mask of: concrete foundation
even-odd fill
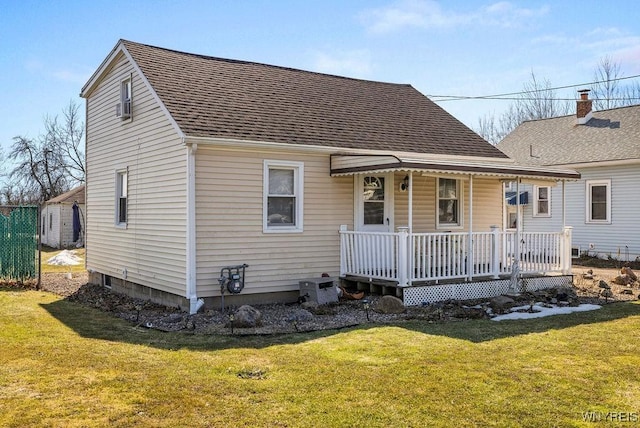
[[[149,287],[99,273],[94,272],[89,274],[89,282],[93,284],[101,285],[109,289],[113,292],[144,300],[148,300],[158,304],[170,307],[176,307],[185,312],[189,312],[190,308],[190,300],[182,296],[155,289]],[[224,295],[224,305],[226,309],[238,307],[245,304],[254,305],[260,304],[283,303],[297,302],[299,295],[299,291],[270,293],[252,294],[245,293]],[[202,310],[220,310],[222,306],[222,300],[220,296],[208,297],[197,296],[203,299],[205,303]]]

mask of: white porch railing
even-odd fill
[[[412,282],[451,279],[461,279],[470,280],[474,277],[497,277],[511,274],[517,261],[520,274],[569,273],[571,268],[571,228],[567,227],[561,232],[549,233],[527,232],[507,232],[494,228],[489,232],[423,233],[410,233],[404,228],[395,233],[363,232],[340,230],[341,242],[341,275],[353,275],[376,279],[396,281],[402,286],[411,284]]]

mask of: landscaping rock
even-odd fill
[[[604,280],[600,280],[598,284],[599,287],[605,289],[609,289],[611,288],[609,284],[605,281]]]
[[[629,285],[633,283],[634,281],[631,277],[625,274],[617,276],[611,281],[611,282],[615,284],[622,285]]]
[[[476,307],[460,306],[451,311],[451,316],[455,318],[466,319],[481,319],[488,318],[487,312],[482,307]]]
[[[509,311],[515,304],[515,300],[505,295],[501,295],[491,299],[489,304],[493,312],[497,314],[502,314]]]
[[[633,282],[637,281],[638,279],[636,275],[632,270],[632,269],[627,266],[621,268],[621,273],[622,275],[626,275],[630,278],[631,278]]]
[[[609,289],[603,289],[601,292],[601,296],[605,298],[606,299],[612,298],[613,296],[613,292]]]
[[[406,309],[402,300],[394,296],[389,295],[385,295],[378,300],[373,308],[374,311],[384,314],[394,314],[405,313]]]
[[[311,321],[314,317],[313,313],[305,309],[295,309],[292,313],[290,319],[291,317],[290,321],[301,322],[307,322]]]
[[[262,317],[261,312],[249,305],[243,305],[238,308],[234,315],[233,323],[233,327],[240,328],[250,328],[255,327],[261,325]]]
[[[317,302],[313,301],[306,301],[302,303],[301,303],[300,307],[303,309],[308,310],[309,312],[316,313],[314,312],[318,309],[319,305]]]

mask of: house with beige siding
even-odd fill
[[[205,56],[120,40],[80,92],[86,100],[86,135],[87,199],[86,262],[92,280],[119,291],[196,311],[201,301],[213,306],[223,298],[234,304],[297,300],[301,280],[325,276],[359,286],[370,284],[370,291],[393,292],[411,305],[435,298],[423,290],[445,284],[473,285],[477,279],[492,278],[491,284],[475,287],[484,291],[500,289],[498,281],[510,274],[516,252],[510,250],[516,234],[502,232],[502,181],[516,179],[550,182],[580,177],[575,171],[548,167],[522,167],[409,85],[361,80],[263,64]],[[571,232],[560,228],[545,235],[547,244],[537,252],[547,254],[519,267],[540,274],[567,273],[565,250]],[[439,299],[456,288],[439,289]]]
[[[528,192],[528,204],[522,204],[520,216],[524,227],[528,230],[542,232],[553,230],[560,226],[563,222],[573,227],[572,249],[574,257],[586,254],[599,257],[630,261],[640,258],[640,227],[637,220],[637,214],[640,210],[640,199],[636,198],[640,175],[640,105],[629,106],[593,112],[588,90],[581,90],[576,105],[576,114],[566,116],[524,122],[501,141],[497,147],[522,164],[532,166],[549,166],[573,169],[581,173],[581,180],[567,181],[566,188],[540,183],[535,186],[522,187],[521,192]],[[563,197],[566,201],[564,210],[562,206]]]

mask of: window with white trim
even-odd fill
[[[611,179],[605,180],[590,180],[586,181],[586,223],[611,223]]]
[[[303,232],[303,189],[304,167],[302,162],[280,161],[264,160],[263,199],[263,231],[268,233],[287,232]]]
[[[447,178],[438,178],[438,183],[437,204],[438,208],[437,227],[462,226],[461,215],[461,193],[460,180]]]
[[[116,192],[115,215],[115,225],[122,227],[126,227],[128,216],[128,205],[127,201],[128,195],[128,174],[126,170],[116,171]]]
[[[122,80],[120,84],[120,102],[118,106],[117,115],[119,117],[122,119],[127,119],[131,118],[132,94],[132,81],[131,76],[127,78]]]
[[[534,217],[551,217],[551,187],[547,186],[534,186]]]

